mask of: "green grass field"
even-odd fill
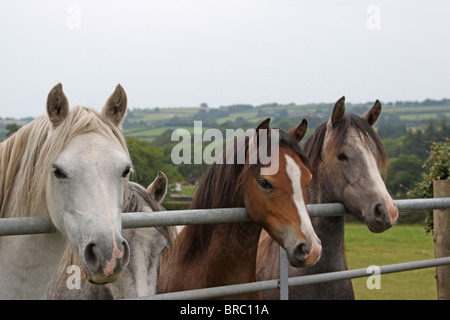
[[[371,233],[363,224],[347,224],[345,234],[346,256],[349,269],[366,268],[371,265],[385,265],[419,260],[434,259],[433,235],[426,235],[422,225],[398,225],[380,234]],[[437,298],[435,275],[435,268],[424,269],[381,275],[381,288],[369,290],[366,285],[367,278],[352,279],[355,292],[356,299],[385,299],[408,300],[420,299],[428,300]]]

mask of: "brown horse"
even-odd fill
[[[164,254],[161,263],[161,271],[156,292],[161,293],[257,281],[256,280],[256,259],[259,237],[263,228],[281,245],[286,249],[289,261],[293,266],[302,267],[315,264],[320,257],[321,249],[320,242],[313,230],[304,200],[306,195],[304,190],[312,177],[307,167],[307,159],[297,144],[306,132],[307,124],[306,119],[289,133],[269,128],[270,119],[266,119],[257,127],[255,135],[234,140],[234,162],[225,161],[229,150],[223,154],[223,164],[213,163],[205,174],[193,200],[191,208],[204,209],[210,208],[245,207],[254,222],[200,225],[191,225],[184,227],[177,239],[173,249]],[[258,152],[271,150],[272,142],[264,143],[260,137],[261,130],[266,130],[270,135],[278,134],[278,148],[273,149],[271,155],[278,151],[278,171],[272,175],[261,175],[261,169],[269,167],[269,163],[264,165],[258,160],[256,164],[250,164],[252,146],[257,146]],[[250,293],[226,297],[237,299],[250,299],[261,298],[260,293]],[[238,164],[236,148],[245,145],[245,163]],[[270,166],[275,161],[272,156]]]
[[[344,97],[336,102],[330,119],[316,129],[314,135],[305,143],[305,151],[312,163],[311,169],[313,177],[307,191],[307,204],[340,202],[344,204],[348,211],[365,222],[371,232],[383,232],[392,226],[398,218],[398,211],[381,178],[380,171],[386,167],[386,153],[379,137],[372,128],[381,113],[381,105],[378,99],[372,108],[360,117],[356,115],[345,113],[345,102]],[[315,230],[322,241],[323,248],[321,260],[314,267],[303,269],[289,268],[289,277],[347,270],[347,266],[344,254],[344,216],[337,217],[315,217],[311,219]],[[332,282],[308,285],[289,288],[289,299],[354,299],[353,288],[350,279]],[[258,281],[278,278],[278,246],[269,236],[262,234],[258,253],[257,272]],[[264,299],[277,299],[278,291],[263,292]]]

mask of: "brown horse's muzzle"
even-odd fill
[[[302,267],[311,266],[318,262],[321,256],[322,247],[320,241],[315,234],[312,236],[307,236],[307,241],[301,237],[290,240],[284,241],[284,246],[286,250],[289,262],[292,266],[297,267]]]

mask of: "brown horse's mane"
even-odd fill
[[[330,154],[336,156],[332,158],[335,160],[346,138],[350,128],[354,128],[366,143],[370,140],[374,142],[376,152],[372,151],[379,162],[380,167],[386,169],[387,155],[381,140],[368,121],[354,114],[346,113],[342,119],[333,126],[334,134],[331,135],[330,147],[331,146]],[[325,122],[316,129],[314,133],[306,143],[305,142],[304,150],[311,162],[311,172],[313,176],[317,174],[318,169],[323,162],[323,158],[322,151],[327,129],[327,122]]]
[[[240,207],[244,207],[244,203],[242,185],[247,179],[257,174],[263,165],[258,159],[257,164],[239,164],[237,160],[237,146],[240,145],[239,139],[245,139],[245,152],[247,153],[249,146],[249,138],[246,136],[236,138],[233,144],[234,152],[234,161],[230,164],[228,161],[225,165],[226,151],[223,156],[223,164],[213,163],[208,169],[202,178],[190,207],[192,209],[225,208]],[[180,258],[184,261],[190,261],[207,248],[210,242],[212,235],[218,224],[206,224],[202,225],[189,225],[185,227],[185,238],[179,242],[179,250],[185,254]],[[298,155],[305,166],[309,167],[309,161],[305,154],[301,149],[297,141],[286,132],[279,130],[279,147],[293,150]],[[270,154],[270,139],[268,139],[267,149]]]

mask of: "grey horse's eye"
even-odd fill
[[[347,155],[343,154],[345,153],[340,153],[338,156],[338,160],[341,161],[348,161],[348,159]]]

